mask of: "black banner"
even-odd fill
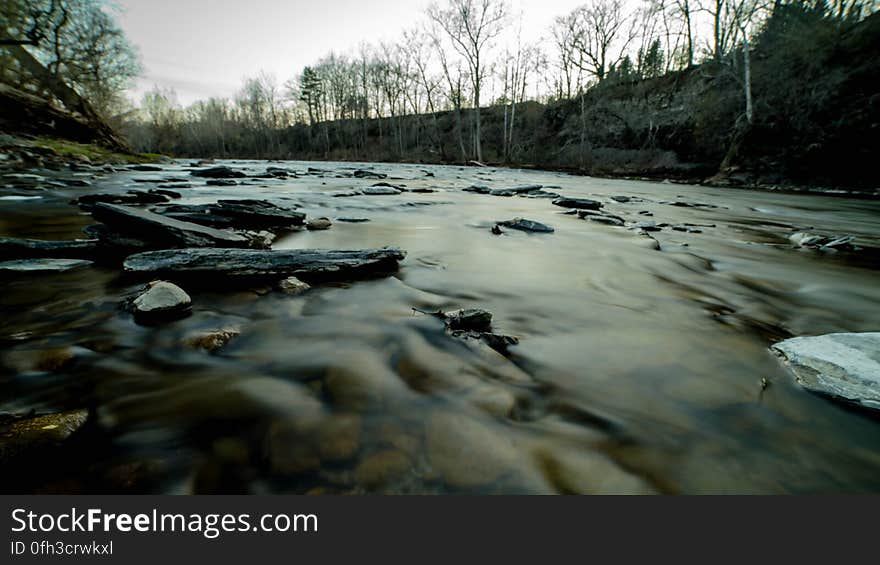
[[[208,497],[138,496],[7,496],[2,499],[2,563],[95,562],[138,564],[169,560],[172,564],[189,558],[224,563],[354,559],[405,561],[448,559],[452,562],[526,560],[542,562],[572,555],[583,561],[599,557],[655,559],[661,555],[757,558],[768,544],[784,546],[789,561],[799,554],[835,558],[844,543],[848,554],[871,542],[874,521],[856,518],[871,511],[871,499],[710,497],[686,498],[604,497],[391,497],[214,496]]]

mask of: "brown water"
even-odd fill
[[[249,179],[253,186],[183,188],[184,202],[205,202],[227,197],[267,198],[335,221],[330,231],[292,233],[276,241],[275,248],[356,248],[396,245],[409,253],[395,277],[317,287],[299,297],[262,289],[192,289],[193,316],[157,327],[138,326],[118,305],[141,287],[110,266],[2,280],[0,412],[90,407],[95,421],[47,468],[23,470],[21,483],[3,489],[75,492],[405,492],[550,493],[554,492],[787,493],[880,491],[880,420],[806,392],[795,385],[766,347],[785,336],[880,330],[880,275],[873,251],[831,255],[793,249],[786,238],[795,228],[856,235],[859,246],[880,248],[880,202],[569,176],[550,172],[370,164],[410,188],[437,188],[432,194],[332,197],[332,193],[368,186],[376,181],[349,178]],[[132,180],[189,175],[183,162],[160,173],[113,173],[94,178],[92,188],[39,191],[40,200],[0,202],[0,235],[57,239],[78,237],[90,219],[67,202],[78,193],[154,186]],[[700,233],[658,232],[661,251],[646,248],[632,231],[577,219],[545,199],[480,195],[460,191],[475,181],[500,187],[538,182],[563,195],[602,199],[606,210],[632,221],[705,224]],[[412,311],[480,307],[494,312],[494,331],[520,337],[510,357],[446,336],[441,321]],[[194,330],[236,327],[242,334],[217,353],[206,353],[181,344]],[[489,233],[494,221],[519,216],[555,226],[553,234]],[[48,350],[81,346],[79,362],[55,371],[36,370]],[[711,204],[718,208],[684,208],[663,203],[681,200]],[[258,174],[267,164],[241,161],[232,163]],[[310,165],[343,172],[355,165],[324,163]],[[338,217],[369,217],[368,223],[339,223]],[[621,205],[608,198],[619,193],[638,199]],[[280,164],[303,172],[309,164],[292,162]]]

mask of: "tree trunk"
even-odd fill
[[[480,99],[480,88],[477,86],[474,93],[475,127],[475,145],[476,161],[483,162],[481,143],[481,122]]]
[[[36,79],[70,111],[80,114],[95,131],[96,140],[114,150],[126,153],[133,153],[132,149],[125,140],[121,137],[100,117],[90,104],[69,86],[55,76],[25,49],[20,45],[8,46],[9,51],[28,73]]]
[[[746,116],[748,125],[751,126],[754,120],[751,81],[750,56],[750,48],[747,34],[744,31],[744,42],[743,46],[744,60],[744,84],[746,107]]]

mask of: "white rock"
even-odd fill
[[[148,285],[147,289],[132,302],[135,312],[144,315],[156,315],[178,313],[188,310],[191,305],[191,298],[183,289],[167,281],[154,281]]]
[[[799,384],[809,390],[828,395],[874,409],[880,409],[880,332],[864,333],[839,333],[810,337],[801,337],[789,339],[771,346],[791,370]]]
[[[278,289],[287,294],[295,295],[300,294],[310,289],[310,285],[302,281],[295,276],[291,276],[280,281],[278,284]]]
[[[803,232],[798,232],[789,236],[789,240],[792,244],[803,247],[817,244],[824,239],[820,236]]]

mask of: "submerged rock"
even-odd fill
[[[773,345],[772,350],[778,354],[794,375],[796,381],[807,390],[826,395],[872,409],[880,409],[880,332],[864,333],[838,333],[809,337],[792,338]]]
[[[240,330],[237,328],[220,328],[222,329],[206,330],[191,333],[184,337],[183,342],[186,346],[196,349],[201,349],[210,352],[214,352],[219,350],[226,346],[231,340],[240,335]]]
[[[206,181],[206,186],[236,186],[239,184],[236,180],[225,178],[214,178]]]
[[[552,202],[554,205],[566,208],[571,208],[583,210],[597,210],[603,207],[602,203],[595,200],[579,198],[573,198],[561,197],[563,198],[558,198]]]
[[[519,341],[518,337],[481,331],[455,330],[451,332],[451,336],[465,340],[478,340],[503,355],[509,355],[509,346],[517,345]]]
[[[513,218],[515,219],[496,222],[498,225],[527,232],[544,233],[551,233],[555,231],[554,227],[534,221],[522,218]]]
[[[137,318],[149,321],[178,318],[189,314],[192,302],[190,296],[182,289],[175,284],[165,281],[155,281],[148,284],[145,290],[131,302],[131,308]]]
[[[488,425],[469,416],[456,413],[441,411],[429,415],[426,424],[426,442],[427,460],[433,472],[438,474],[447,484],[454,488],[469,489],[485,486],[494,482],[506,474],[514,470],[518,459],[516,451],[508,435],[498,433]]]
[[[591,215],[583,218],[591,221],[601,223],[608,225],[615,226],[624,226],[624,221],[618,217],[607,215]]]
[[[642,236],[638,238],[636,243],[641,247],[652,250],[660,250],[661,248],[660,243],[653,237],[648,234],[644,232],[638,235]]]
[[[19,456],[58,447],[86,424],[89,415],[87,410],[82,409],[58,413],[20,418],[15,418],[9,423],[0,426],[0,464],[7,464],[12,460]]]
[[[401,477],[410,470],[411,464],[408,455],[396,449],[387,449],[369,455],[360,462],[355,469],[355,478],[357,482],[366,487],[373,488],[381,486]]]
[[[87,260],[75,259],[39,258],[33,259],[23,259],[0,262],[0,272],[19,273],[38,273],[61,272],[67,271],[91,265],[92,261]]]
[[[614,195],[610,197],[610,198],[616,202],[621,203],[627,203],[631,201],[631,198],[627,196],[621,195]]]

